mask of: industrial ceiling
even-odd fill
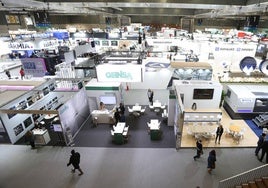
[[[268,0],[149,0],[96,0],[92,1],[86,0],[0,0],[0,11],[5,11],[16,14],[33,12],[38,11],[45,11],[52,15],[64,15],[68,16],[77,15],[100,15],[113,17],[128,16],[126,17],[136,16],[140,16],[144,18],[148,17],[161,16],[166,17],[166,16],[182,18],[198,18],[196,19],[204,18],[235,19],[244,18],[249,15],[259,15],[264,18],[268,13]]]

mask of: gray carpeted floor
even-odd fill
[[[246,171],[264,164],[258,161],[254,154],[254,149],[216,149],[217,155],[217,159],[216,168],[211,175],[207,173],[206,165],[207,157],[209,151],[205,149],[204,155],[196,161],[192,160],[195,153],[195,149],[182,149],[178,151],[170,148],[108,148],[86,147],[70,148],[72,147],[53,147],[49,146],[43,147],[33,150],[28,146],[10,145],[0,145],[1,154],[0,157],[0,188],[16,188],[20,187],[35,188],[106,188],[110,187],[117,188],[161,188],[165,187],[172,188],[196,188],[197,185],[203,188],[216,188],[219,181],[242,172]],[[81,166],[85,174],[81,176],[71,173],[71,167],[66,166],[68,161],[71,149],[76,149],[81,155]]]
[[[128,140],[125,144],[121,145],[117,145],[112,142],[112,138],[110,130],[113,128],[107,124],[100,124],[96,127],[93,127],[90,121],[84,125],[75,138],[75,147],[109,147],[132,148],[175,148],[175,141],[174,128],[170,126],[167,126],[166,122],[163,121],[161,114],[157,114],[153,111],[150,110],[148,106],[144,106],[142,108],[146,108],[145,113],[137,117],[133,117],[135,116],[129,114],[126,109],[125,115],[126,117],[126,125],[129,125],[129,130],[128,132],[129,136]],[[162,135],[160,140],[151,140],[147,130],[148,130],[147,122],[148,122],[152,119],[158,119],[161,123],[161,127]]]

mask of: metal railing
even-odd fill
[[[242,183],[246,183],[250,181],[254,181],[255,179],[263,177],[268,176],[268,164],[261,166],[248,171],[242,173],[226,179],[220,181],[219,184],[218,188],[233,188],[237,185],[241,185]]]

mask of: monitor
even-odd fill
[[[214,89],[194,89],[193,95],[193,99],[213,99]]]
[[[105,104],[109,105],[110,104],[116,104],[116,97],[113,95],[103,95],[105,96],[100,96],[100,101],[104,103]]]

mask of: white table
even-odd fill
[[[49,144],[47,143],[51,140],[49,134],[47,130],[37,129],[33,129],[33,131],[32,131],[34,135],[35,139],[35,144],[40,145],[44,145]]]
[[[136,105],[132,107],[132,110],[138,112],[142,111],[141,110],[141,106],[136,106]]]
[[[52,118],[59,116],[56,114],[48,114],[44,116],[44,119],[47,120],[54,119]]]
[[[114,128],[114,133],[121,133],[122,134],[124,130],[125,126],[126,123],[124,122],[118,122],[116,126]]]
[[[158,119],[152,119],[149,124],[150,130],[159,130],[160,128],[160,123]]]
[[[156,101],[154,102],[153,103],[153,107],[156,108],[161,108],[161,103],[162,102]]]
[[[91,114],[92,116],[92,120],[96,121],[97,123],[108,124],[113,124],[114,122],[114,117],[113,119],[114,113],[112,111],[104,110],[94,110],[94,112],[93,110]]]
[[[206,125],[193,125],[190,130],[195,134],[202,134],[216,132],[216,126]]]

